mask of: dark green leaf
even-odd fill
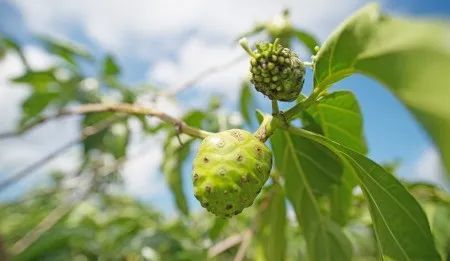
[[[307,109],[303,119],[307,116],[306,123],[310,130],[322,134],[328,138],[361,153],[365,154],[367,150],[366,144],[364,136],[362,115],[356,98],[351,92],[345,91],[339,91],[325,96],[319,103]],[[346,223],[351,205],[353,189],[357,184],[357,180],[349,171],[344,169],[344,173],[342,179],[342,183],[334,187],[330,196],[331,201],[330,204],[332,219],[342,225]],[[315,130],[317,127],[319,131]]]
[[[318,193],[323,194],[328,193],[333,184],[339,184],[342,171],[342,165],[337,157],[328,148],[303,138],[290,135],[284,132],[284,136],[277,132],[272,138],[272,146],[275,157],[276,166],[282,166],[286,165],[286,169],[280,169],[281,174],[286,176],[286,180],[292,179],[292,185],[296,184],[301,181],[299,174],[296,173],[300,171],[293,164],[289,164],[288,158],[297,161],[301,162],[302,166],[303,172],[313,193]]]
[[[314,194],[313,184],[319,184],[326,186],[339,180],[339,173],[341,168],[337,158],[326,148],[322,145],[318,146],[297,135],[293,135],[285,131],[279,131],[273,135],[271,139],[273,151],[275,158],[276,167],[284,177],[286,194],[293,207],[300,225],[304,233],[307,245],[308,255],[311,260],[347,260],[351,259],[351,251],[350,244],[345,236],[339,229],[332,225],[332,222],[326,217],[321,214],[319,204]]]
[[[439,260],[439,256],[434,246],[433,239],[427,219],[423,211],[417,201],[412,196],[394,176],[386,172],[383,168],[361,154],[316,134],[304,130],[291,128],[291,133],[301,136],[333,149],[343,160],[347,166],[357,178],[364,194],[369,203],[369,207],[378,244],[379,251],[383,257],[388,257],[397,260]]]
[[[450,67],[450,48],[448,37],[450,25],[444,22],[418,21],[393,18],[379,12],[378,6],[372,4],[363,8],[341,25],[326,42],[317,55],[314,78],[315,88],[324,89],[335,82],[353,73],[360,73],[374,78],[386,86],[410,110],[429,133],[438,147],[442,155],[444,164],[450,172],[450,99],[449,90],[450,75],[448,71]]]

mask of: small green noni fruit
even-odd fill
[[[238,129],[232,129],[211,135],[204,139],[201,143],[193,164],[193,173],[194,195],[207,210],[221,217],[229,217],[241,213],[243,209],[250,206],[269,177],[272,164],[272,154],[268,147],[249,132]]]
[[[285,48],[278,43],[278,39],[273,42],[275,43],[260,43],[256,45],[256,50],[252,51],[248,46],[248,44],[245,39],[241,40],[241,44],[246,51],[252,56],[250,62],[251,81],[254,85],[257,91],[261,92],[272,100],[287,101],[294,101],[298,96],[303,86],[305,77],[305,68],[302,62],[295,53],[288,48]]]

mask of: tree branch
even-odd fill
[[[11,185],[17,182],[31,173],[44,165],[48,162],[67,150],[83,141],[90,136],[94,135],[107,128],[117,121],[123,117],[113,117],[113,118],[99,122],[99,123],[89,126],[83,129],[81,136],[74,139],[63,145],[44,157],[33,163],[4,180],[0,184],[0,191],[4,190]]]
[[[180,84],[170,88],[167,91],[163,91],[162,94],[164,96],[174,96],[179,93],[189,88],[194,85],[198,82],[210,75],[221,71],[230,67],[242,60],[246,57],[245,55],[241,55],[225,63],[213,66],[201,72],[195,76],[188,80]]]
[[[181,120],[173,117],[161,111],[152,108],[140,106],[139,105],[123,103],[95,103],[93,104],[87,104],[79,105],[78,107],[62,110],[55,114],[43,117],[15,131],[0,134],[0,139],[12,137],[20,135],[42,123],[67,116],[72,115],[105,112],[119,112],[127,114],[140,115],[146,115],[156,117],[165,122],[172,124],[178,128],[180,132],[198,138],[204,138],[212,133],[189,126]]]

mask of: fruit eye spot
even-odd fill
[[[236,157],[237,161],[242,161],[243,160],[243,156],[240,154],[238,154],[237,159]]]
[[[232,204],[227,204],[226,207],[227,210],[231,209],[233,207]]]
[[[203,160],[204,163],[208,163],[209,161],[210,160],[206,157],[204,157]]]

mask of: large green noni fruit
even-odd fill
[[[296,99],[300,93],[304,83],[305,77],[305,68],[303,63],[294,52],[289,49],[284,47],[276,41],[273,43],[260,43],[256,45],[256,50],[250,53],[252,56],[250,62],[251,81],[254,85],[257,91],[261,92],[272,100],[287,101],[292,101]]]
[[[221,217],[229,217],[241,213],[243,209],[250,206],[269,177],[272,164],[272,154],[268,147],[249,132],[237,129],[232,129],[211,135],[204,139],[201,143],[193,164],[193,173],[194,195],[207,210]]]

